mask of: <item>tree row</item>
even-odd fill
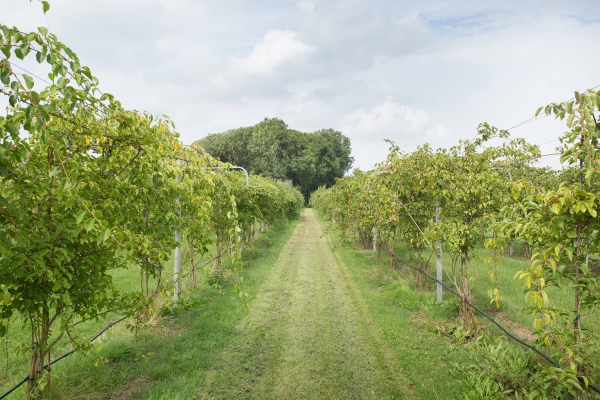
[[[173,291],[173,278],[163,270],[175,248],[185,243],[197,256],[207,252],[210,244],[215,244],[217,255],[239,251],[244,240],[250,240],[258,223],[269,224],[279,218],[290,218],[305,202],[300,192],[287,183],[272,179],[253,176],[248,180],[230,164],[218,161],[197,145],[183,146],[171,120],[166,117],[126,109],[111,95],[100,90],[98,80],[71,50],[43,27],[35,32],[21,32],[17,28],[0,25],[0,48],[5,58],[0,61],[0,92],[9,104],[5,115],[0,117],[0,337],[6,335],[8,327],[28,330],[28,339],[23,348],[30,349],[29,394],[34,395],[37,378],[51,357],[53,346],[68,336],[80,351],[89,351],[89,344],[76,338],[73,330],[77,325],[110,313],[120,313],[139,321],[151,314],[154,297]],[[139,270],[140,289],[125,293],[117,290],[112,273],[123,268]],[[15,67],[16,63],[36,63],[47,72],[48,85]]]
[[[498,250],[508,247],[515,241],[524,243],[531,266],[517,273],[515,285],[524,286],[525,306],[532,316],[532,324],[538,344],[558,360],[562,368],[559,372],[551,365],[540,376],[541,397],[547,396],[558,387],[563,387],[573,394],[586,397],[588,383],[597,381],[600,371],[600,348],[594,320],[600,305],[600,276],[596,261],[600,253],[600,225],[597,215],[600,204],[598,193],[600,162],[598,158],[600,129],[598,122],[600,92],[590,91],[575,94],[574,100],[551,104],[538,110],[566,121],[568,130],[560,137],[561,162],[567,166],[561,171],[534,167],[532,163],[540,157],[539,148],[521,139],[510,139],[508,133],[485,124],[479,125],[478,134],[473,140],[462,140],[452,148],[434,150],[427,144],[408,154],[392,143],[388,157],[376,170],[367,172],[357,171],[341,179],[330,189],[321,188],[312,194],[310,204],[332,219],[347,237],[356,238],[367,248],[376,240],[383,244],[394,258],[395,245],[400,241],[412,252],[417,267],[425,271],[432,257],[440,257],[438,240],[451,261],[444,269],[443,280],[449,280],[460,297],[460,317],[467,330],[477,323],[468,302],[472,302],[472,291],[480,261],[488,261],[491,284],[489,288],[490,302],[498,304],[503,298],[496,285],[498,256],[493,253],[485,260],[478,259],[478,247]],[[573,306],[565,309],[552,304],[549,287],[559,287],[569,291]],[[489,141],[495,138],[503,144],[494,145]]]

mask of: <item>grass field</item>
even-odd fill
[[[337,258],[312,211],[306,208],[293,235],[283,248],[256,296],[250,303],[250,316],[253,326],[241,324],[219,356],[199,391],[199,398],[214,399],[411,399],[420,397],[399,365],[395,353],[372,318],[368,303],[344,263]]]
[[[530,261],[518,256],[510,256],[505,253],[499,253],[499,260],[496,265],[497,279],[495,284],[491,283],[489,276],[492,266],[485,260],[495,255],[491,250],[483,249],[476,249],[470,268],[470,272],[473,279],[473,304],[482,309],[509,327],[518,331],[517,333],[530,342],[533,329],[533,318],[531,314],[526,308],[524,280],[515,279],[515,275],[518,271],[525,270],[530,267]],[[573,309],[574,305],[573,290],[567,287],[546,287],[551,306],[567,310]],[[490,302],[488,291],[494,287],[498,288],[502,297],[498,307]],[[590,315],[582,321],[586,328],[594,327],[600,329],[600,321],[596,315]],[[396,249],[396,253],[399,258],[406,260],[410,260],[410,254],[403,245],[399,244]],[[428,275],[435,277],[435,259],[431,258]],[[426,290],[435,291],[435,282],[427,280]],[[451,261],[447,254],[443,254],[443,264],[447,269]],[[457,298],[448,292],[444,291],[444,299],[452,300]],[[444,281],[449,287],[453,288],[448,278],[444,275]],[[487,326],[495,330],[487,321],[481,321]],[[386,258],[388,254],[382,253],[382,258]],[[425,251],[426,257],[430,253]]]
[[[389,312],[390,304],[377,308],[383,314],[393,315],[389,322],[382,318],[382,323],[390,333],[400,328],[403,319],[414,322],[413,326],[421,326],[421,332],[429,331],[436,336],[428,350],[437,349],[443,354],[440,359],[447,368],[440,373],[432,373],[433,378],[422,388],[429,391],[426,398],[437,398],[439,391],[432,389],[443,384],[447,377],[458,386],[457,393],[471,390],[475,384],[481,384],[472,393],[480,393],[471,398],[490,398],[481,387],[501,382],[513,390],[520,390],[528,386],[528,379],[533,379],[538,370],[552,366],[546,360],[521,346],[511,339],[495,325],[476,313],[480,330],[469,333],[460,330],[461,323],[456,319],[459,304],[456,296],[444,290],[444,303],[436,303],[436,283],[427,279],[423,285],[415,285],[416,271],[403,266],[391,269],[388,254],[382,251],[379,256],[369,250],[360,250],[359,243],[341,242],[339,234],[329,222],[324,222],[331,227],[330,234],[336,239],[339,252],[346,255],[348,266],[358,262],[355,274],[362,274],[371,280],[370,287],[378,292],[373,298],[379,301],[386,297],[389,303],[412,309],[415,314],[397,318],[398,313]],[[526,307],[524,282],[514,279],[516,272],[530,267],[530,261],[523,258],[500,254],[496,269],[498,276],[495,286],[489,280],[490,265],[485,260],[495,254],[491,250],[480,249],[475,252],[470,269],[473,279],[472,303],[521,340],[534,345],[536,338],[532,322],[534,318]],[[551,306],[570,311],[574,303],[572,287],[547,287]],[[434,361],[422,353],[416,352],[407,361],[406,371],[410,373],[411,367],[422,358],[432,363],[426,367],[426,371],[434,371]],[[599,330],[600,324],[598,313],[581,316],[584,329]],[[502,297],[499,307],[491,303],[487,291],[497,286]],[[400,242],[395,250],[399,259],[410,260],[411,253]],[[541,345],[540,350],[550,355],[557,361],[560,354]],[[428,275],[435,278],[435,257],[428,267]],[[600,371],[591,371],[591,378],[600,381]],[[446,268],[450,265],[450,258],[444,254],[443,263]],[[452,284],[445,275],[444,282],[452,289]],[[415,376],[419,376],[420,367],[415,369]],[[393,340],[393,334],[389,334],[388,340]],[[381,267],[382,262],[387,266],[387,270]],[[438,376],[443,377],[439,382],[435,382]],[[464,374],[464,367],[471,371]],[[446,347],[449,339],[452,345]],[[476,338],[486,338],[482,342]]]
[[[51,389],[45,397],[51,399],[79,399],[308,398],[358,398],[456,399],[462,396],[466,386],[456,366],[478,357],[471,342],[472,337],[448,334],[456,325],[457,300],[446,291],[442,304],[435,301],[435,284],[428,282],[417,288],[414,283],[414,272],[405,267],[391,268],[387,254],[377,255],[341,239],[339,232],[327,221],[307,224],[305,211],[304,231],[293,231],[300,221],[279,221],[243,253],[244,269],[243,291],[248,295],[248,304],[241,300],[234,288],[235,278],[225,271],[217,273],[208,269],[202,273],[195,291],[184,288],[184,299],[177,308],[168,308],[146,328],[131,333],[124,324],[116,325],[98,339],[97,348],[103,360],[96,365],[80,353],[64,359],[53,368]],[[492,254],[482,249],[473,261],[479,272],[474,290],[475,302],[508,328],[527,340],[531,340],[531,317],[524,309],[522,284],[513,280],[515,272],[528,266],[527,260],[502,256],[498,268],[500,279],[498,285],[503,299],[498,310],[489,302],[486,258]],[[13,325],[0,357],[2,390],[6,388],[27,374],[27,353],[18,355],[12,347],[19,335],[19,327]],[[113,275],[123,290],[139,286],[139,275],[134,271],[123,269]],[[89,337],[119,316],[111,315],[102,320],[83,325],[80,332],[81,337]],[[568,291],[551,289],[550,300],[567,308],[570,302]],[[500,330],[483,321],[488,337],[502,337]],[[398,257],[409,258],[407,251],[399,245]],[[70,349],[67,342],[54,355]],[[9,398],[22,397],[22,389]]]
[[[351,243],[341,242],[339,234],[329,223],[325,222],[332,240],[333,248],[346,264],[365,299],[373,319],[382,331],[385,339],[394,351],[402,369],[418,394],[418,398],[427,399],[455,399],[460,397],[462,390],[460,382],[453,374],[450,364],[461,360],[465,355],[465,350],[450,340],[442,338],[430,328],[437,323],[452,323],[455,317],[452,309],[445,304],[439,305],[435,302],[435,292],[413,290],[410,277],[406,270],[392,270],[388,259],[378,259],[373,252],[362,250]]]
[[[233,327],[244,315],[244,303],[238,297],[234,289],[233,278],[222,274],[214,275],[208,267],[200,276],[197,290],[187,290],[187,283],[183,283],[182,307],[165,312],[147,327],[135,333],[129,330],[124,322],[112,328],[100,337],[96,342],[99,353],[106,361],[100,361],[96,367],[92,360],[78,353],[54,364],[51,390],[46,397],[54,399],[103,398],[189,398],[185,393],[190,388],[189,382],[199,379],[200,366],[209,364],[218,348],[227,338]],[[279,221],[264,233],[259,235],[254,247],[244,251],[245,274],[242,290],[250,295],[273,260],[273,255],[292,233],[290,229],[296,222]],[[0,393],[27,375],[28,367],[27,353],[19,355],[15,350],[15,343],[24,336],[17,322],[12,327],[0,353]],[[139,271],[121,269],[114,272],[113,276],[121,290],[139,289]],[[80,325],[78,333],[81,337],[90,337],[121,316],[110,315],[100,320]],[[56,348],[54,357],[71,349],[70,343],[63,341]],[[181,378],[177,371],[193,371],[192,377]],[[19,389],[8,398],[20,398],[25,391]],[[167,275],[172,268],[170,261],[164,270]],[[180,397],[171,397],[171,393],[181,393]],[[209,260],[214,250],[203,258]],[[186,273],[187,267],[182,264],[182,272]]]
[[[20,343],[27,343],[26,321],[14,317],[11,323],[7,336],[0,339],[3,350],[0,354],[0,392],[6,391],[16,383],[28,375],[30,351],[21,347]],[[110,313],[95,320],[91,320],[77,326],[73,330],[73,334],[82,340],[90,338],[109,324],[121,318],[120,314]],[[111,273],[118,289],[124,292],[139,290],[140,283],[139,270],[126,268],[113,270]],[[69,351],[73,348],[72,342],[65,336],[55,346],[52,352],[53,359]],[[125,323],[113,327],[110,331],[96,342],[101,343],[107,336],[124,335],[126,331]],[[62,367],[57,366],[58,371]]]

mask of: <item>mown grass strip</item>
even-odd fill
[[[374,321],[382,331],[385,339],[396,355],[404,372],[421,399],[453,399],[460,398],[462,394],[462,384],[453,374],[451,363],[466,359],[466,352],[463,347],[455,344],[445,338],[441,338],[435,329],[437,323],[449,323],[455,320],[453,305],[448,302],[436,304],[434,291],[415,290],[412,286],[413,276],[405,269],[391,269],[389,260],[383,256],[380,260],[370,251],[359,250],[356,245],[341,240],[339,232],[328,221],[322,221],[331,238],[334,251],[338,252],[341,258],[348,268],[365,301]]]
[[[311,209],[305,209],[293,235],[282,250],[259,294],[251,304],[250,315],[256,329],[239,325],[231,341],[221,353],[199,394],[201,399],[324,399],[414,399],[419,398],[399,367],[395,356],[365,309],[365,302],[345,266],[333,253]]]
[[[154,326],[140,331],[135,335],[123,326],[115,328],[101,338],[100,353],[107,362],[101,361],[96,367],[91,360],[77,354],[57,364],[53,371],[53,381],[47,398],[64,400],[80,398],[93,399],[119,398],[170,399],[187,399],[194,398],[198,386],[202,384],[205,375],[219,351],[228,341],[236,325],[244,319],[245,303],[240,300],[230,279],[217,279],[209,274],[208,279],[200,280],[198,289],[188,296],[189,309],[177,308],[170,315],[164,314],[154,322]],[[254,246],[244,251],[244,271],[243,290],[251,300],[298,221],[280,221],[260,236]],[[222,283],[220,288],[207,282]]]

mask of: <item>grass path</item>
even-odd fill
[[[220,352],[215,363],[207,373],[198,393],[198,398],[319,399],[323,398],[338,399],[400,398],[414,399],[419,397],[404,376],[395,354],[384,339],[381,331],[370,317],[368,306],[343,262],[334,254],[312,209],[305,209],[297,226],[250,305],[249,315],[252,326],[243,321],[237,326],[230,341]]]

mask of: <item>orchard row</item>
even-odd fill
[[[445,266],[444,279],[449,279],[460,297],[460,316],[467,330],[474,325],[474,317],[466,302],[471,301],[475,275],[473,262],[477,248],[484,246],[496,250],[509,246],[512,241],[521,241],[531,252],[530,268],[518,272],[515,285],[524,286],[526,306],[530,311],[539,346],[545,348],[565,368],[559,373],[551,366],[542,375],[540,386],[549,390],[563,384],[573,393],[582,392],[600,371],[600,343],[596,336],[594,320],[600,306],[600,275],[594,267],[600,254],[600,221],[597,215],[599,208],[600,161],[598,156],[600,131],[598,120],[600,92],[576,93],[573,101],[552,104],[538,110],[566,120],[568,129],[560,139],[561,161],[569,166],[561,171],[533,167],[533,163],[540,155],[539,148],[521,139],[509,139],[509,133],[484,124],[479,125],[478,134],[473,140],[462,140],[454,148],[434,150],[426,144],[411,153],[405,153],[392,143],[388,157],[375,171],[361,172],[342,178],[331,188],[317,190],[311,197],[311,205],[330,217],[348,237],[357,237],[365,247],[370,247],[373,236],[393,254],[397,241],[403,242],[413,253],[419,268],[425,269],[430,259],[439,255],[437,240],[452,262]],[[552,286],[568,288],[572,297],[572,308],[560,309],[552,304],[547,289]],[[490,256],[491,302],[501,302],[501,294],[494,284],[497,278],[494,266],[499,258]]]
[[[171,271],[166,278],[163,268],[177,246],[184,242],[199,256],[214,242],[219,254],[230,248],[239,249],[239,242],[258,223],[269,223],[295,214],[304,203],[302,195],[288,183],[252,176],[248,183],[242,173],[213,158],[198,146],[182,146],[170,119],[125,109],[112,95],[100,91],[97,80],[72,51],[44,28],[28,33],[0,24],[0,48],[5,58],[0,61],[0,92],[9,103],[6,114],[0,117],[0,297],[0,336],[5,335],[10,322],[19,319],[30,332],[30,340],[24,347],[32,349],[29,392],[33,392],[36,377],[50,358],[52,347],[78,324],[112,312],[139,318],[147,313],[156,293],[170,289],[167,280],[172,281]],[[110,273],[117,268],[140,269],[140,290],[126,293],[117,290]],[[10,60],[25,65],[36,63],[47,72],[50,84],[40,88],[41,80],[20,72]],[[183,234],[180,242],[174,238],[175,229]],[[156,282],[156,287],[149,288],[148,280]]]

